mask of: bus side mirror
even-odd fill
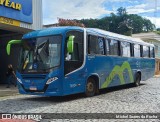
[[[69,53],[73,53],[74,49],[74,40],[75,36],[72,35],[68,37],[70,38],[67,40],[67,52]]]
[[[14,44],[19,44],[23,41],[19,40],[12,40],[8,42],[6,49],[8,55],[10,55],[11,45]]]

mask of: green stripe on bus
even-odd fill
[[[124,70],[127,69],[129,74],[130,80],[130,82],[134,82],[132,71],[130,65],[126,60],[122,65],[121,67],[117,65],[115,66],[110,74],[106,79],[106,81],[102,84],[101,88],[105,88],[108,87],[111,82],[115,76],[116,75],[118,75],[120,80],[120,84],[123,85],[121,84],[125,84],[125,82],[123,74]]]

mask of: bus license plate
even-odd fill
[[[30,86],[30,90],[36,91],[37,89],[37,88],[32,86],[31,88]]]

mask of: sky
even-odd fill
[[[112,12],[116,14],[117,13],[117,9],[121,7],[126,8],[128,14],[137,14],[145,18],[150,19],[152,23],[156,25],[157,28],[160,28],[160,0],[42,0],[43,2],[43,23],[44,25],[57,23],[58,21],[57,17],[58,18],[71,19],[91,19],[89,18],[95,19],[99,19],[105,16],[110,16],[111,11]]]

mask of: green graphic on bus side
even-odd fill
[[[108,87],[111,82],[115,76],[116,75],[118,75],[120,80],[121,85],[125,83],[125,81],[123,75],[124,70],[127,69],[129,74],[130,79],[130,83],[131,82],[135,81],[133,79],[132,71],[129,63],[125,61],[122,65],[121,67],[117,65],[116,65],[110,74],[106,79],[106,81],[102,84],[101,88],[105,88]]]

